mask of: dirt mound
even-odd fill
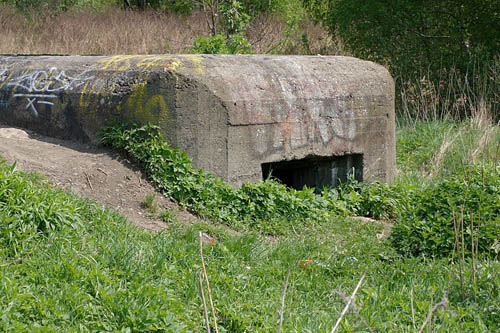
[[[148,194],[155,193],[155,189],[146,180],[143,174],[126,160],[111,151],[84,144],[45,137],[32,132],[16,128],[0,126],[0,157],[11,163],[17,162],[17,167],[21,170],[31,172],[38,172],[46,176],[53,185],[69,190],[83,197],[94,199],[102,204],[115,210],[126,217],[134,224],[149,230],[158,231],[166,227],[165,223],[152,215],[149,209],[144,206],[145,199]],[[156,194],[158,205],[172,210],[181,221],[188,222],[195,220],[194,216],[182,210],[175,204],[160,194]]]

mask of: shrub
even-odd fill
[[[487,58],[498,53],[499,26],[494,23],[499,11],[498,2],[491,0],[447,0],[429,3],[420,1],[404,0],[396,1],[378,0],[361,2],[350,0],[303,0],[303,2],[315,16],[333,31],[338,30],[346,42],[358,56],[367,57],[378,61],[389,62],[399,73],[408,72],[430,67],[434,69],[449,68],[456,66],[463,68],[470,60],[472,55],[483,55]]]
[[[228,37],[227,38],[220,34],[212,37],[197,37],[194,42],[192,52],[196,53],[205,54],[245,54],[252,53],[251,46],[247,39],[243,35],[239,34],[231,35]]]
[[[345,202],[348,206],[348,211],[356,215],[386,220],[393,219],[397,216],[398,212],[401,208],[402,201],[406,199],[406,187],[398,185],[392,186],[387,184],[378,182],[370,183],[360,183],[352,179],[348,182],[343,184],[338,189],[340,200]]]
[[[474,252],[486,255],[496,255],[495,246],[498,242],[500,231],[500,168],[482,167],[475,166],[470,168],[470,173],[464,176],[453,175],[427,187],[418,189],[408,196],[408,209],[401,210],[398,219],[398,223],[394,226],[390,241],[394,247],[403,253],[416,256],[430,256],[435,257],[450,256],[455,251],[457,236],[460,244],[464,243],[465,255],[470,255],[472,251],[472,245],[474,242]],[[462,242],[462,220],[463,224],[464,239]]]
[[[495,95],[498,90],[498,72],[490,67],[498,67],[500,25],[496,23],[500,10],[499,2],[491,0],[461,0],[423,1],[403,0],[395,1],[381,0],[365,1],[343,0],[301,0],[312,15],[331,31],[332,35],[339,34],[342,38],[346,48],[355,56],[386,64],[396,79],[397,91],[406,84],[418,88],[418,94],[425,94],[419,81],[427,81],[426,86],[431,86],[435,93],[441,96],[443,101],[452,97],[453,102],[460,102],[463,92],[461,88],[465,87],[468,94],[470,89],[475,94],[484,89],[484,83],[494,88],[486,97],[491,101],[494,113],[498,111],[499,105],[495,100]],[[456,110],[457,117],[466,118],[468,110]],[[455,77],[462,81],[458,86]],[[419,110],[409,110],[415,114]],[[442,99],[437,99],[439,105]],[[438,107],[448,107],[446,104]]]

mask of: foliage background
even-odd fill
[[[442,1],[406,0],[382,0],[364,1],[342,0],[302,0],[315,19],[329,29],[330,33],[338,33],[342,38],[347,48],[356,56],[386,64],[395,78],[399,89],[409,81],[411,86],[420,88],[418,82],[422,81],[431,86],[442,95],[453,94],[454,101],[462,97],[456,84],[449,76],[451,70],[462,83],[474,88],[485,84],[492,86],[492,91],[500,90],[498,68],[500,44],[500,2],[492,0],[446,0]],[[491,103],[493,114],[500,112],[497,93],[492,96],[481,96]],[[470,116],[470,112],[463,110],[456,110],[456,117]],[[448,109],[445,100],[439,108]],[[412,109],[414,116],[417,111]]]

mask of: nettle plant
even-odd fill
[[[440,257],[455,256],[463,252],[467,257],[481,254],[493,257],[497,257],[499,253],[500,223],[500,167],[495,167],[484,165],[470,166],[468,175],[453,175],[426,187],[416,189],[409,195],[406,209],[401,209],[391,236],[392,245],[403,253],[415,256]]]
[[[295,190],[273,180],[244,184],[240,189],[229,186],[222,180],[207,172],[193,167],[187,154],[169,146],[157,126],[147,125],[118,125],[102,129],[100,143],[125,153],[140,165],[152,182],[160,191],[201,216],[213,219],[237,228],[258,230],[271,234],[281,233],[286,225],[295,224],[317,223],[323,221],[329,221],[332,215],[345,215],[346,210],[334,196],[328,197],[326,193],[322,196],[316,194],[314,189],[310,188]]]

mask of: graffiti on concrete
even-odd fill
[[[31,128],[47,135],[86,141],[96,140],[98,130],[112,120],[157,124],[173,145],[187,151],[197,167],[204,168],[236,185],[263,178],[263,164],[312,158],[362,154],[363,178],[367,180],[377,179],[391,181],[394,176],[394,83],[387,70],[381,66],[347,57],[303,57],[184,55],[118,55],[114,56],[32,56],[0,57],[0,122]]]
[[[6,76],[7,70],[8,69],[1,69],[0,67],[0,82],[2,82],[6,79],[7,75]]]
[[[37,104],[53,106],[54,104],[53,100],[57,97],[57,93],[63,91],[72,90],[83,85],[88,81],[94,78],[93,76],[84,76],[85,72],[73,77],[66,74],[64,70],[59,71],[55,66],[47,70],[40,70],[22,74],[18,76],[11,76],[8,78],[6,69],[0,70],[0,83],[8,79],[6,87],[14,87],[15,90],[13,96],[15,98],[25,98],[26,102],[25,110],[31,110],[34,115],[38,116]]]

